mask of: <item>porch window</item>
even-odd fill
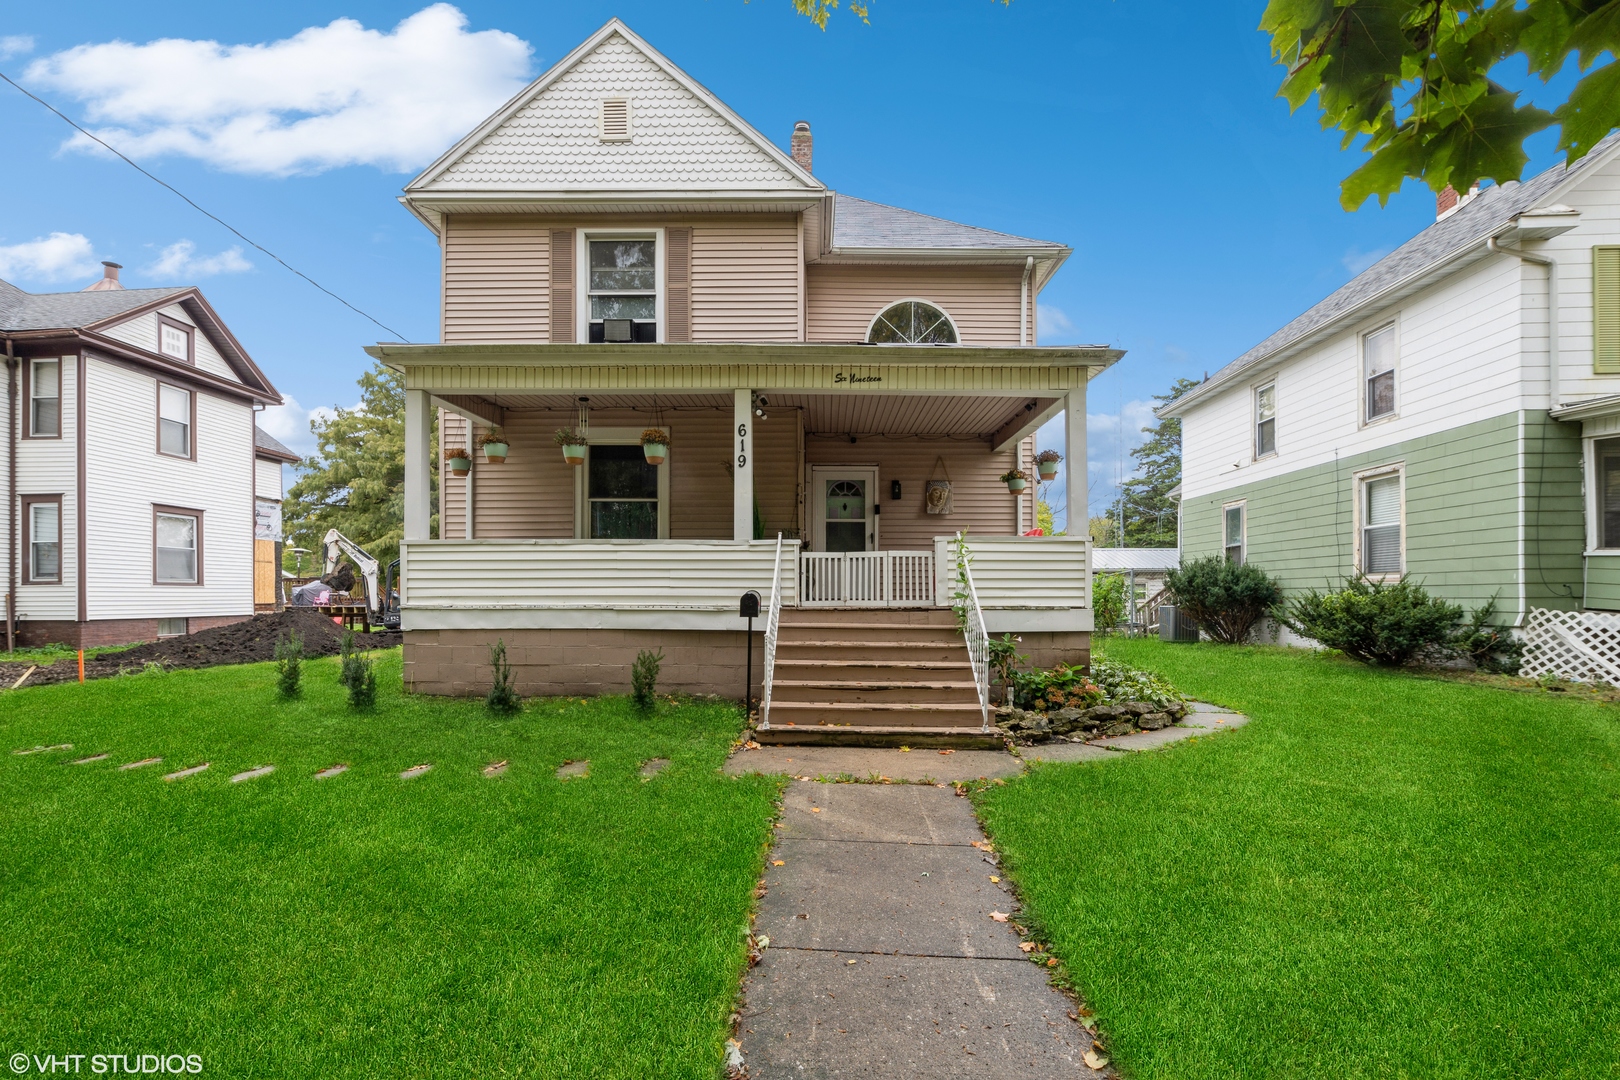
[[[1257,389],[1255,395],[1255,414],[1256,420],[1255,443],[1255,458],[1265,457],[1276,453],[1275,427],[1276,423],[1276,387],[1272,384]]]
[[[1389,325],[1365,336],[1362,341],[1365,382],[1365,420],[1370,421],[1394,414],[1396,408],[1395,383],[1396,342],[1394,325]]]
[[[594,539],[657,539],[659,518],[658,492],[659,486],[658,467],[647,463],[640,445],[594,445],[588,448],[588,504],[590,537]]]
[[[894,304],[878,315],[869,328],[868,342],[890,344],[954,344],[958,342],[956,330],[949,317],[938,307],[923,301],[908,300]]]
[[[1595,449],[1599,476],[1598,495],[1600,501],[1599,512],[1599,548],[1620,548],[1620,438],[1597,441]]]
[[[656,240],[651,238],[589,240],[589,342],[653,343],[657,341],[657,295]]]
[[[1242,503],[1224,508],[1224,552],[1227,561],[1239,565],[1243,565],[1245,554],[1245,507]]]
[[[1366,480],[1363,484],[1362,572],[1369,576],[1390,574],[1397,575],[1402,572],[1402,520],[1401,475],[1393,474]]]
[[[29,377],[29,435],[33,437],[60,437],[60,361],[56,359],[30,361]]]

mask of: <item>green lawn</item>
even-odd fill
[[[533,702],[515,719],[495,719],[478,703],[402,696],[398,652],[382,654],[377,711],[353,713],[335,683],[335,660],[309,662],[302,701],[281,703],[269,664],[146,675],[0,694],[0,1054],[199,1054],[208,1076],[716,1077],[745,952],[743,933],[769,835],[777,782],[716,773],[743,719],[730,705],[670,704],[644,719],[620,699]],[[590,759],[590,777],[559,782],[554,771],[565,759]],[[12,748],[71,741],[74,752],[13,757]],[[643,783],[637,768],[653,755],[674,761],[660,777]],[[167,784],[164,773],[207,760],[208,772]],[[230,775],[269,762],[275,774],[234,785]],[[338,761],[353,766],[346,775],[316,783],[311,774]],[[119,773],[112,765],[155,755],[163,765]],[[505,777],[484,779],[482,765],[510,758]],[[108,762],[68,767],[66,759],[106,751]],[[435,770],[408,782],[396,774],[423,761]]]
[[[1599,1078],[1620,1076],[1620,708],[1365,668],[1347,661],[1287,650],[1113,640],[1106,655],[1165,673],[1186,693],[1250,713],[1250,726],[1117,763],[1045,766],[982,797],[982,812],[1032,913],[1097,1013],[1118,1067],[1132,1080],[1226,1077]]]

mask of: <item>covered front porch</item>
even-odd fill
[[[745,677],[746,622],[738,616],[740,595],[753,589],[768,608],[950,609],[960,590],[950,539],[965,533],[988,632],[1031,634],[1037,651],[1073,661],[1084,659],[1091,627],[1086,539],[1036,536],[1035,429],[1053,418],[1065,418],[1064,469],[1085,477],[1085,381],[1119,354],[1103,349],[892,348],[865,346],[552,346],[381,346],[373,351],[405,372],[407,391],[406,537],[402,547],[401,604],[412,684],[436,692],[468,693],[488,684],[486,642],[501,636],[530,692],[579,693],[626,688],[629,663],[640,648],[664,648],[668,688],[738,697]],[[435,421],[438,451],[467,447],[473,464],[462,476],[440,468],[437,503],[430,498]],[[583,460],[571,465],[552,436],[561,428],[585,429]],[[475,443],[496,428],[508,447],[505,462],[488,462]],[[649,463],[640,443],[649,428],[667,436],[664,460]],[[1031,479],[1018,495],[1000,478],[1017,469]],[[1053,509],[1086,521],[1082,479],[1076,504]]]

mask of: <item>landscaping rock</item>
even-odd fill
[[[1171,719],[1169,714],[1162,713],[1152,713],[1141,717],[1139,727],[1145,731],[1154,731],[1162,729],[1170,725]]]
[[[1135,724],[1123,719],[1116,719],[1108,722],[1100,726],[1098,730],[1101,735],[1107,737],[1129,734],[1136,730]]]
[[[1141,717],[1157,712],[1157,707],[1147,702],[1127,702],[1118,706],[1121,716],[1128,714],[1135,717]]]

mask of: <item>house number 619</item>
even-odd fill
[[[747,463],[747,443],[748,429],[746,424],[739,424],[737,430],[739,440],[736,463],[739,468],[746,467]]]

